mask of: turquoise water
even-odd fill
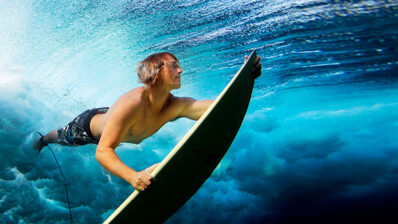
[[[12,1],[0,0],[0,222],[5,223],[69,223],[68,205],[66,201],[62,178],[50,152],[46,149],[38,156],[30,148],[36,130],[46,132],[66,124],[82,111],[95,107],[108,106],[124,92],[139,86],[134,69],[136,63],[152,53],[166,50],[173,53],[179,58],[183,71],[182,88],[173,92],[179,96],[189,96],[199,99],[215,99],[242,64],[245,56],[255,49],[262,58],[263,74],[257,79],[250,106],[239,133],[229,151],[212,176],[192,198],[167,223],[279,223],[303,221],[321,223],[345,220],[371,220],[385,217],[398,219],[394,212],[397,208],[398,132],[398,1],[302,1],[298,0],[272,1],[84,1]],[[67,181],[74,223],[101,223],[134,190],[127,183],[109,174],[95,161],[95,145],[74,148],[53,145]],[[125,144],[116,150],[124,162],[133,168],[139,170],[161,161],[195,122],[185,119],[180,119],[163,127],[157,134],[138,145]]]

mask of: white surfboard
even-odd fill
[[[254,80],[251,76],[251,70],[257,52],[253,51],[249,58],[222,92],[213,103],[191,129],[165,158],[152,173],[154,180],[148,188],[142,192],[135,190],[114,212],[104,223],[161,223],[165,221],[179,209],[202,185],[208,178],[217,166],[229,148],[239,129],[245,115],[251,96],[254,84]]]

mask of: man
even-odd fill
[[[123,95],[109,108],[105,107],[85,111],[64,127],[58,130],[54,130],[43,136],[35,143],[34,148],[40,152],[43,147],[51,143],[72,146],[77,146],[91,143],[98,144],[96,152],[96,159],[107,171],[127,181],[136,189],[143,191],[149,186],[153,178],[150,174],[158,164],[153,165],[143,171],[137,172],[123,163],[114,151],[121,142],[128,142],[138,144],[143,140],[157,132],[165,123],[182,117],[186,117],[197,121],[210,105],[214,101],[210,100],[205,100],[197,101],[192,98],[186,97],[176,97],[170,93],[171,90],[180,88],[181,84],[181,76],[182,70],[177,59],[173,54],[165,52],[150,55],[144,60],[137,64],[136,70],[139,77],[144,86],[133,89]],[[253,78],[257,78],[261,73],[261,68],[260,57],[257,57],[254,63],[252,74]]]

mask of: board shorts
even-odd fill
[[[85,111],[79,115],[67,125],[57,130],[58,136],[58,143],[63,145],[70,146],[79,146],[89,144],[98,144],[98,140],[95,139],[92,134],[90,128],[90,121],[96,114],[101,113],[106,113],[109,109],[109,107],[104,107],[102,108],[96,108]]]

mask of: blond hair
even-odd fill
[[[151,85],[155,83],[158,77],[161,68],[165,63],[169,57],[173,58],[174,60],[178,61],[176,57],[172,54],[168,52],[159,52],[161,53],[156,53],[149,56],[142,61],[136,64],[136,72],[139,78],[140,82],[149,85]]]

